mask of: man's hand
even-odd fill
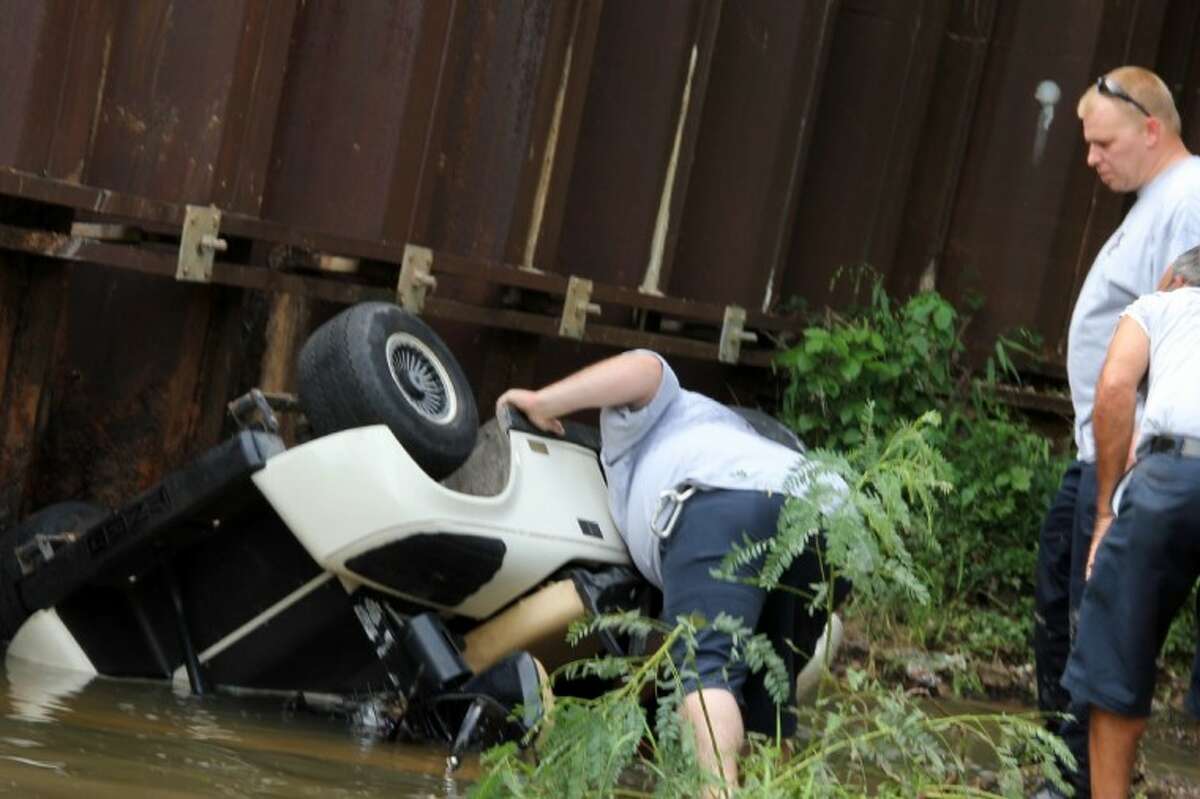
[[[1092,572],[1097,551],[1103,538],[1107,533],[1115,518],[1112,513],[1098,514],[1095,524],[1091,544],[1088,555],[1085,573],[1085,579],[1090,579]]]
[[[498,418],[504,405],[511,405],[524,413],[533,424],[541,430],[559,435],[564,435],[565,431],[562,423],[556,418],[547,414],[541,410],[538,392],[516,388],[508,390],[497,399],[496,406],[496,414]]]

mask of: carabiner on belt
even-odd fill
[[[681,488],[670,489],[660,492],[653,516],[650,522],[650,532],[663,541],[670,536],[677,522],[684,502],[692,496],[697,490],[696,485],[686,485]],[[667,518],[665,524],[659,524],[665,514]]]

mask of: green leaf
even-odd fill
[[[847,361],[841,365],[840,373],[843,380],[847,382],[851,382],[858,377],[862,370],[862,364],[858,361]]]
[[[937,329],[944,331],[948,331],[952,329],[955,314],[953,308],[947,304],[941,304],[934,310],[932,318],[934,325]]]

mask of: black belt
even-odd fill
[[[1138,448],[1138,456],[1163,453],[1176,455],[1184,457],[1200,457],[1200,438],[1185,436],[1155,435]]]

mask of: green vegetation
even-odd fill
[[[1008,351],[1019,344],[1001,339],[981,373],[968,368],[961,339],[966,320],[951,304],[934,292],[919,293],[901,304],[889,298],[875,279],[865,307],[841,315],[827,314],[804,331],[801,340],[777,359],[786,380],[782,417],[810,444],[838,449],[857,444],[862,435],[857,419],[869,402],[874,404],[874,423],[883,435],[928,411],[938,411],[945,422],[929,439],[946,461],[954,491],[941,498],[932,532],[934,544],[915,551],[913,567],[930,591],[929,603],[857,601],[853,612],[872,640],[889,640],[919,648],[958,652],[976,660],[1030,661],[1036,550],[1041,521],[1069,459],[1019,413],[1001,403],[996,391],[998,374],[1017,379]],[[1164,651],[1168,658],[1191,658],[1195,637],[1194,601],[1174,625]]]

